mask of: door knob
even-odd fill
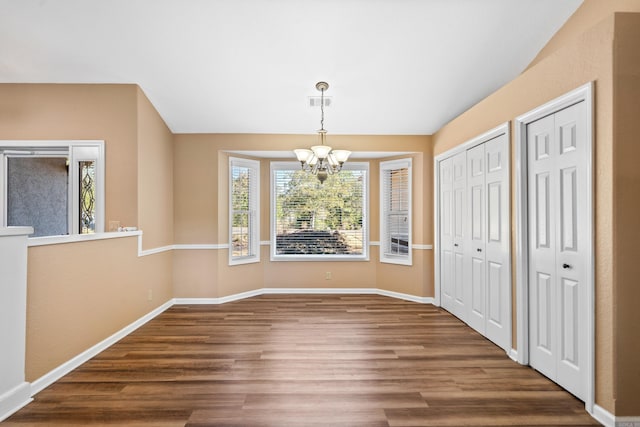
[[[564,263],[562,266],[563,269],[571,269],[571,265]]]
[[[482,252],[482,249],[481,248],[477,248],[477,252]]]
[[[456,243],[453,245],[456,247],[458,247],[458,244]]]

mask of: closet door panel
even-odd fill
[[[510,217],[509,206],[509,156],[507,135],[503,134],[486,142],[484,146],[486,169],[485,179],[486,207],[486,234],[484,251],[487,268],[486,275],[486,308],[487,312],[486,331],[485,336],[506,350],[511,350],[511,298],[510,261],[509,221]]]
[[[468,225],[467,224],[467,194],[466,153],[462,152],[452,157],[453,183],[453,256],[454,295],[453,314],[466,322],[468,318],[468,292],[465,288],[468,271],[467,244]]]
[[[555,206],[557,182],[554,155],[557,151],[554,128],[554,116],[548,116],[529,125],[527,131],[528,151],[529,213],[529,264],[530,362],[532,366],[550,378],[555,379],[557,375],[556,355],[557,351],[557,328],[558,324],[556,291],[557,287],[556,260],[556,217],[557,207]]]
[[[468,198],[467,221],[469,229],[468,240],[470,263],[466,282],[468,298],[470,302],[470,312],[468,324],[479,332],[484,335],[486,328],[486,310],[487,306],[486,295],[486,265],[485,254],[486,228],[486,189],[485,180],[486,168],[484,143],[467,150],[467,186]]]
[[[441,301],[442,307],[450,311],[453,311],[453,305],[454,293],[453,288],[454,284],[453,269],[453,250],[454,246],[453,237],[453,182],[452,159],[448,158],[439,162],[440,207],[440,261]]]
[[[556,235],[556,273],[558,288],[556,292],[558,315],[558,344],[557,348],[558,368],[557,382],[579,397],[584,398],[585,383],[584,366],[584,357],[588,350],[587,345],[586,329],[584,319],[587,319],[586,294],[586,270],[589,257],[587,248],[581,238],[590,232],[584,214],[589,208],[586,197],[590,187],[586,177],[586,163],[589,157],[585,149],[586,129],[586,109],[582,102],[555,113],[555,136],[558,143],[556,164],[558,181]]]

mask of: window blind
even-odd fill
[[[410,259],[411,245],[411,165],[409,160],[381,162],[381,261],[392,262],[399,260],[403,263]]]
[[[273,169],[273,213],[274,256],[284,258],[339,257],[363,257],[367,255],[366,230],[366,209],[367,167],[350,164],[348,169],[343,169],[340,173],[332,175],[321,185],[316,176],[300,170],[298,163],[288,163]]]
[[[230,158],[230,263],[241,261],[252,261],[259,257],[258,211],[259,207],[259,163],[255,161]]]

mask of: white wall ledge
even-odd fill
[[[67,235],[53,236],[33,237],[28,239],[28,247],[51,245],[64,244],[100,240],[138,236],[142,237],[142,231],[124,231],[122,232],[112,232],[88,234],[81,234]]]
[[[0,227],[0,237],[11,236],[24,235],[28,235],[33,233],[33,228],[31,227]]]

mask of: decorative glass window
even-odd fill
[[[320,183],[316,176],[308,172],[301,171],[299,163],[285,162],[273,162],[271,166],[271,214],[272,219],[271,246],[271,260],[368,260],[368,163],[346,163],[340,173],[330,175],[324,183]]]
[[[380,247],[380,262],[412,265],[411,212],[412,208],[411,191],[411,159],[405,159],[384,162],[380,162],[380,188],[381,192],[380,199],[381,206],[380,211],[381,216]]]
[[[85,141],[0,141],[0,190],[3,195],[0,199],[0,217],[2,226],[30,226],[34,228],[34,232],[30,237],[88,234],[104,231],[104,149],[103,142]]]
[[[235,158],[231,157],[229,161],[229,179],[230,185],[229,192],[230,196],[229,205],[229,234],[230,238],[229,245],[229,264],[234,265],[260,261],[259,220],[259,175],[260,165],[259,161]]]
[[[95,177],[96,161],[78,161],[79,169],[79,208],[80,234],[88,234],[95,233],[96,203],[96,181]]]

